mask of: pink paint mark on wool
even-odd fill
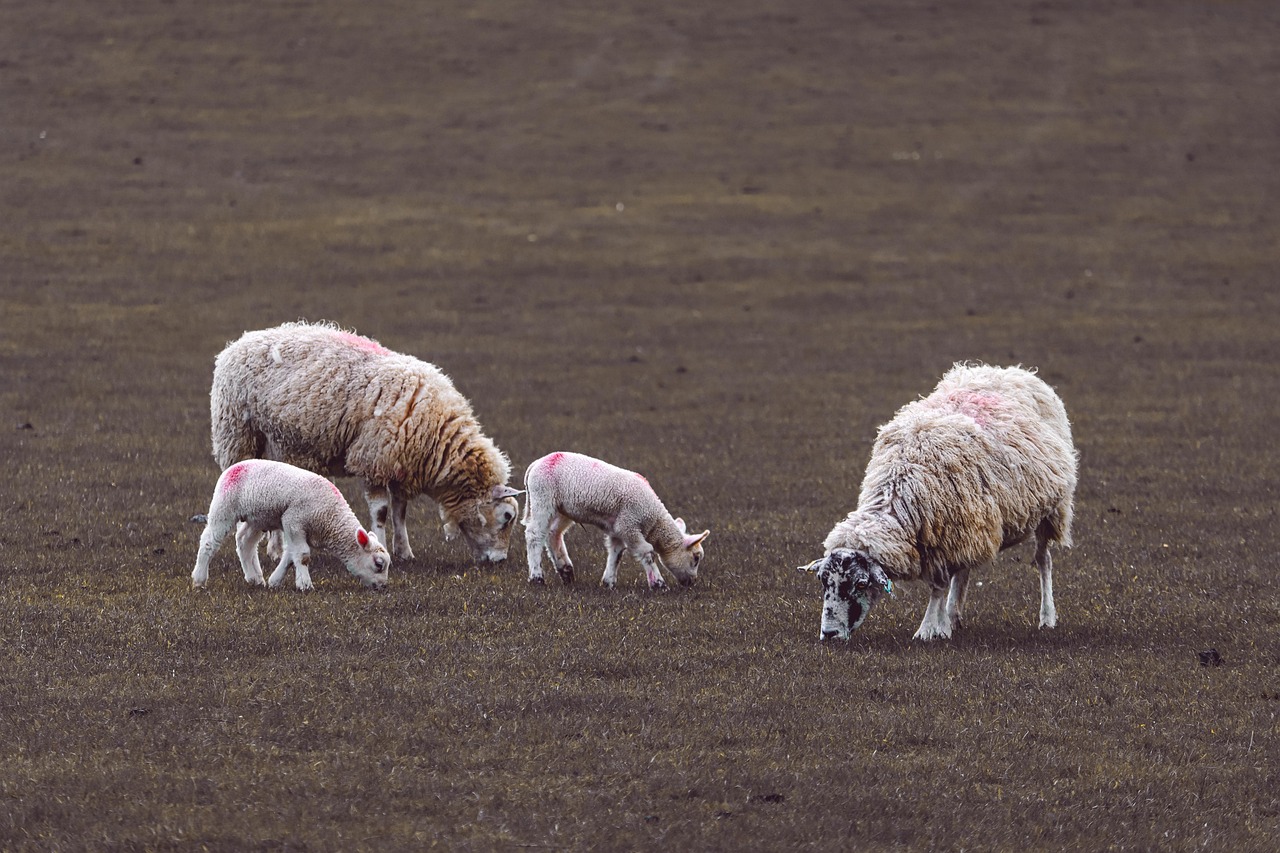
[[[249,464],[241,462],[229,467],[222,476],[222,490],[227,491],[235,488],[248,472]]]
[[[348,332],[338,331],[336,335],[340,341],[353,348],[369,352],[380,355],[389,355],[390,351],[374,340]]]
[[[339,488],[331,481],[327,481],[333,493],[337,496],[345,501]]]
[[[985,393],[966,390],[957,390],[949,393],[941,401],[945,406],[970,417],[981,427],[985,428],[989,426],[995,414],[1003,408],[1003,400],[996,394]]]
[[[561,452],[555,452],[546,457],[542,466],[546,473],[550,474],[564,461],[564,454]]]

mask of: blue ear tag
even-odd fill
[[[887,593],[892,595],[893,591],[893,583],[891,579],[887,579],[886,593]]]

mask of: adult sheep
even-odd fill
[[[362,479],[375,533],[388,546],[388,526],[396,559],[413,558],[404,521],[408,502],[423,493],[438,504],[447,539],[461,533],[479,560],[505,560],[518,506],[514,498],[519,492],[506,486],[511,471],[508,459],[481,430],[469,403],[437,367],[327,323],[298,322],[245,333],[216,356],[210,400],[213,455],[222,469],[246,458],[268,458],[332,476],[350,475]]]
[[[959,364],[946,373],[930,396],[902,407],[891,421],[880,428],[863,481],[857,508],[835,526],[824,542],[825,557],[801,568],[818,574],[825,588],[820,637],[848,639],[850,629],[859,626],[877,599],[897,581],[925,580],[931,597],[915,639],[947,638],[960,623],[971,569],[991,561],[1000,551],[1036,536],[1035,562],[1041,578],[1040,627],[1056,625],[1049,544],[1069,545],[1078,462],[1065,408],[1051,387],[1025,369]]]

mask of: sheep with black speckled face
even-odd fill
[[[1051,543],[1069,547],[1078,461],[1065,408],[1056,393],[1033,373],[1017,367],[958,364],[945,374],[932,395],[904,406],[879,432],[864,477],[857,508],[835,526],[824,542],[825,556],[800,569],[818,574],[825,590],[820,637],[848,639],[880,596],[891,591],[894,582],[922,580],[929,584],[930,600],[915,639],[948,638],[961,622],[971,568],[990,562],[1001,550],[1036,537],[1035,562],[1041,577],[1040,627],[1055,627],[1057,617],[1053,597]]]
[[[545,549],[563,582],[573,582],[573,567],[563,541],[564,534],[576,522],[604,530],[608,557],[601,583],[606,587],[615,587],[618,561],[624,549],[643,565],[650,590],[667,588],[657,564],[662,563],[683,586],[694,583],[703,554],[702,543],[711,531],[690,535],[683,520],[671,516],[644,476],[579,453],[555,452],[531,463],[524,476],[528,495],[523,522],[526,527],[526,545],[530,583],[543,583],[542,554]]]

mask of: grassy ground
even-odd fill
[[[66,3],[0,8],[0,460],[0,849],[485,849],[1269,849],[1280,827],[1280,614],[1277,602],[1278,245],[1279,17],[1271,3],[900,4],[826,3],[550,7],[529,2]],[[187,589],[199,528],[217,473],[209,452],[207,393],[214,354],[244,330],[300,318],[332,320],[443,366],[517,469],[552,449],[578,449],[645,472],[672,510],[713,533],[698,588],[651,596],[631,561],[612,594],[594,586],[605,555],[595,535],[571,533],[578,586],[528,587],[520,541],[502,568],[477,570],[422,503],[409,513],[417,560],[395,567],[389,592],[366,593],[331,560],[317,563],[313,595],[245,589],[229,546],[216,558],[207,594]],[[970,625],[949,643],[911,643],[927,596],[910,587],[879,607],[847,645],[818,643],[818,584],[794,572],[853,503],[875,428],[960,358],[1036,366],[1066,401],[1082,457],[1074,549],[1057,555],[1059,629],[1037,631],[1038,582],[1023,548],[976,576]]]

